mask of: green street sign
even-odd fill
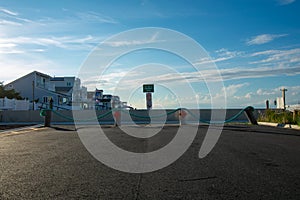
[[[144,84],[143,87],[143,92],[146,93],[153,93],[154,91],[154,84]]]

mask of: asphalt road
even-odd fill
[[[259,126],[229,125],[224,127],[223,133],[213,151],[206,158],[198,159],[198,153],[208,126],[200,126],[197,136],[187,152],[174,163],[158,171],[141,174],[133,174],[121,172],[110,168],[93,158],[82,144],[73,126],[57,126],[53,128],[34,128],[20,131],[0,133],[0,199],[152,199],[286,199],[300,199],[300,131]],[[170,126],[163,129],[161,133],[151,139],[134,139],[123,135],[118,128],[104,128],[105,132],[114,143],[127,150],[138,152],[146,152],[155,150],[171,141],[178,127]]]

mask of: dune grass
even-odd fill
[[[296,124],[300,126],[300,118],[299,114],[297,115],[295,119],[293,119],[293,113],[289,111],[277,110],[265,110],[267,111],[259,115],[258,120],[259,121],[266,122],[270,122],[284,124]]]

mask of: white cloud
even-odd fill
[[[249,40],[245,43],[250,46],[251,45],[258,45],[267,43],[273,41],[273,40],[278,38],[287,36],[287,34],[261,34],[263,35],[258,35],[253,37],[249,39],[247,39]]]
[[[261,60],[257,60],[250,63],[251,64],[262,64],[267,63],[272,64],[277,66],[281,65],[282,66],[289,66],[292,64],[300,64],[300,48],[294,48],[296,49],[280,50],[270,50],[259,52],[254,53],[249,56],[255,57],[258,56],[266,56]]]
[[[232,59],[237,57],[243,54],[243,52],[235,51],[229,51],[229,50],[225,48],[222,48],[214,52],[218,53],[216,58],[205,57],[200,60],[199,61],[194,63],[196,65],[203,65],[211,63],[215,63],[224,61]]]
[[[277,0],[280,6],[281,5],[287,5],[295,2],[297,0]]]
[[[272,67],[267,67],[247,68],[238,68],[224,69],[220,70],[223,80],[245,79],[248,78],[262,78],[278,76],[282,76],[287,75],[291,76],[295,75],[300,74],[300,65],[296,65],[296,66],[284,68],[282,66]]]
[[[65,70],[58,64],[40,55],[35,55],[35,56],[28,54],[13,55],[5,54],[0,53],[0,57],[1,75],[1,79],[0,81],[5,81],[5,84],[29,73],[36,70],[48,74],[53,75],[61,73],[62,70]]]
[[[0,8],[0,12],[1,16],[5,19],[2,19],[2,24],[11,25],[21,25],[21,22],[32,23],[34,23],[34,21],[24,18],[20,17],[19,14],[19,13],[3,8]]]
[[[244,97],[244,98],[248,99],[252,98],[253,93],[251,92],[247,93]]]
[[[270,101],[271,106],[275,107],[275,105],[273,105],[273,101],[276,100],[277,97],[281,97],[282,93],[281,93],[280,89],[285,88],[287,88],[288,89],[286,93],[286,100],[287,104],[291,105],[292,104],[296,104],[299,102],[300,98],[300,85],[295,85],[297,86],[281,86],[273,88],[265,89],[267,88],[260,88],[255,92],[257,93],[251,93],[251,97],[250,97],[248,102],[255,101],[253,100],[261,102],[260,105],[260,106],[264,107],[265,105],[265,101],[268,100]],[[246,99],[245,102],[247,101]]]
[[[247,92],[246,94],[242,92],[241,88],[249,84],[242,85],[238,84],[233,84],[226,87],[226,91],[228,91],[232,88],[240,88],[234,94],[226,93],[226,100],[228,108],[239,108],[249,106],[253,106],[256,108],[265,108],[265,104],[266,100],[269,100],[270,106],[274,108],[275,106],[273,102],[277,97],[281,97],[281,93],[280,89],[284,87],[288,89],[286,93],[286,101],[288,105],[297,104],[300,100],[300,85],[296,86],[282,86],[271,88],[260,88],[255,92]],[[199,100],[200,104],[204,105],[209,107],[210,102],[213,97],[214,101],[224,101],[224,97],[220,94],[214,95],[216,96],[211,97],[209,94],[199,94]]]
[[[113,41],[105,42],[103,43],[113,47],[130,46],[134,45],[138,45],[149,44],[159,42],[163,42],[163,40],[157,40],[159,32],[156,32],[156,33],[152,35],[148,38],[144,39],[146,37],[142,35],[143,39],[133,39],[119,40]]]
[[[11,43],[0,43],[0,48],[10,48],[15,47],[18,45]]]
[[[71,50],[90,50],[96,46],[96,45],[100,40],[100,38],[87,35],[89,36],[83,37],[75,37],[71,36],[57,37],[14,37],[10,38],[2,37],[0,39],[0,52],[5,52],[9,49],[6,48],[8,47],[12,48],[9,50],[13,50],[20,53],[24,51],[32,51],[32,49],[42,49],[38,47],[40,46],[47,47],[52,47],[50,46]],[[20,49],[24,49],[21,52]]]
[[[0,20],[0,25],[10,25],[17,26],[21,26],[22,24],[17,22],[6,20]]]
[[[0,8],[0,12],[10,15],[15,16],[19,15],[18,14],[18,13],[4,8]]]
[[[262,51],[253,53],[249,56],[258,56],[265,55],[269,55],[273,54],[278,53],[281,51],[279,50],[265,50],[267,51]]]
[[[241,54],[241,52],[235,51],[229,51],[229,50],[225,48],[221,48],[221,49],[214,51],[220,55],[218,56],[223,56],[234,57],[240,54]]]
[[[91,11],[87,11],[89,12],[80,12],[75,14],[82,20],[86,22],[90,22],[91,23],[95,22],[100,23],[107,23],[114,24],[119,23],[116,20],[108,16],[106,16],[102,14]]]
[[[256,93],[258,95],[266,96],[275,95],[276,93],[274,89],[272,90],[266,90],[261,88],[257,90]]]
[[[232,84],[226,87],[225,86],[226,95],[229,96],[234,96],[242,87],[247,86],[250,84],[248,83],[243,83],[241,84]]]
[[[248,68],[237,68],[214,70],[207,70],[203,71],[206,77],[202,76],[197,72],[174,73],[161,74],[153,74],[149,73],[146,75],[138,73],[134,73],[130,74],[130,76],[126,73],[119,73],[109,74],[105,75],[102,79],[107,81],[111,86],[118,84],[118,82],[123,75],[127,78],[117,87],[127,90],[131,88],[135,88],[136,86],[146,82],[150,82],[176,85],[183,84],[187,82],[191,83],[208,82],[235,80],[245,79],[252,78],[262,78],[278,76],[287,75],[291,75],[289,76],[300,74],[300,64],[299,66],[291,67],[283,70],[280,66],[276,68],[272,67]],[[230,90],[233,95],[240,87],[246,86],[244,84],[238,84],[240,85],[231,86],[227,88],[229,93]],[[220,80],[215,77],[223,78]],[[220,72],[221,77],[219,75]]]

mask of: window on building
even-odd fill
[[[72,86],[71,82],[67,82],[67,86]]]

